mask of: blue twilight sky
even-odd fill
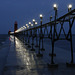
[[[52,7],[54,3],[58,4],[58,17],[61,15],[65,14],[67,11],[67,6],[70,4],[74,5],[73,6],[73,10],[75,7],[75,0],[0,0],[0,34],[7,34],[9,29],[13,31],[14,27],[14,22],[17,21],[18,23],[18,27],[19,29],[22,25],[23,26],[30,21],[32,21],[32,20],[34,17],[39,24],[40,18],[39,20],[39,15],[40,13],[43,14],[44,18],[43,19],[43,23],[49,22],[49,19],[50,15],[54,16],[54,14],[53,7]],[[74,30],[75,24],[73,27],[73,33],[75,33],[75,28]]]

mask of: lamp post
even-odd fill
[[[54,4],[53,7],[55,11],[55,19],[56,21],[57,11],[57,4]]]
[[[69,31],[70,38],[71,50],[71,62],[66,64],[68,65],[67,66],[71,65],[74,66],[75,64],[74,64],[73,51],[72,38],[72,32],[71,27],[72,23],[71,25],[70,14],[69,17],[69,25],[70,33]],[[68,7],[68,12],[70,12],[72,8],[72,4],[69,4]]]
[[[33,24],[30,25],[33,27]]]
[[[35,19],[31,20],[34,22],[32,23],[35,23]]]
[[[52,16],[50,16],[50,23],[52,19]]]
[[[30,43],[30,34],[29,32],[28,39],[28,48],[31,48]],[[29,25],[31,25],[31,22],[29,22]]]
[[[50,31],[49,37],[51,38],[51,42],[52,42],[52,26],[50,23]],[[51,15],[50,18],[50,22],[51,23],[52,17]],[[49,56],[52,56],[51,52],[50,54],[49,52]],[[56,54],[53,54],[53,56],[56,56]],[[51,36],[51,37],[50,37],[50,36]]]
[[[37,33],[37,29],[35,29],[36,35],[36,43],[35,47],[39,47],[38,44]],[[37,25],[37,22],[35,22],[35,25]]]
[[[26,29],[26,26],[23,26],[24,29]]]
[[[26,28],[28,25],[29,24],[26,24]]]
[[[25,45],[28,45],[27,41],[28,35],[28,31],[26,31],[25,41]],[[27,30],[29,26],[27,25],[29,24],[26,24],[26,28]]]
[[[52,28],[51,22],[52,16],[50,16],[50,31],[48,37],[49,38],[52,38]],[[50,37],[50,36],[51,36],[51,37]]]
[[[56,30],[56,22],[57,10],[57,4],[54,4],[53,7],[55,11],[55,15],[54,22],[55,22],[53,26],[54,26],[52,38],[51,41],[52,39],[52,49],[51,60],[51,64],[48,64],[48,67],[58,67],[58,64],[55,64],[53,58],[54,60],[54,47],[55,37],[55,33],[57,33]]]
[[[30,31],[30,34],[32,38],[32,28]],[[33,25],[33,24],[31,24],[31,28],[34,26]]]
[[[40,23],[41,25],[40,34],[40,38],[42,42],[42,46],[41,51],[45,51],[43,43],[43,39],[44,35],[43,37],[42,26],[42,22],[43,16],[44,15],[40,14],[40,19],[41,19]]]
[[[29,22],[29,25],[31,25],[31,22]]]
[[[21,36],[20,39],[23,43],[23,31],[22,33],[23,27],[20,28],[21,32]]]
[[[30,21],[29,24],[31,28],[33,27],[33,23],[32,25]],[[32,35],[32,29],[30,31],[30,38]]]
[[[72,4],[69,4],[68,7],[68,12],[70,12],[72,8]],[[69,22],[70,20],[70,14],[69,16]]]
[[[39,38],[39,48],[38,52],[37,57],[42,57],[44,55],[40,53],[40,50],[42,49],[40,49],[42,36],[41,37],[42,33],[42,20],[43,16],[44,15],[40,14],[40,18],[41,20],[40,22],[41,26],[40,31],[39,35],[40,33]]]
[[[26,26],[22,26],[25,28],[23,29],[26,29]],[[24,32],[24,38],[25,36],[25,31]],[[25,37],[24,39],[24,44],[25,42]]]
[[[72,8],[72,4],[69,4],[68,7],[68,12],[70,12]]]
[[[55,40],[54,42],[55,38],[56,28],[56,23],[57,11],[57,4],[54,4],[53,6],[55,13],[55,19],[53,20],[55,20],[53,33],[52,44],[52,53],[51,60],[51,64],[54,64],[53,58],[54,60],[53,56],[54,58],[54,44]],[[57,66],[56,63],[55,66]]]
[[[24,36],[25,34],[24,29],[26,29],[25,25],[24,27],[23,25],[23,44],[24,42]]]
[[[35,22],[35,25],[37,25],[37,22]]]
[[[32,31],[32,46],[31,51],[35,51],[34,46],[33,48],[34,42],[34,31]],[[35,19],[31,20],[33,21],[33,26],[35,26]]]
[[[52,40],[52,25],[50,25],[50,30],[51,38]],[[52,19],[52,16],[50,16],[50,23]]]

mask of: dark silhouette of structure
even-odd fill
[[[71,54],[70,59],[70,63],[66,63],[67,66],[70,67],[74,67],[75,65],[74,60],[74,56],[72,42],[72,27],[75,21],[75,9],[71,10],[69,8],[70,11],[64,15],[59,17],[58,19],[57,17],[57,12],[56,5],[54,5],[55,15],[54,14],[54,19],[52,22],[51,19],[53,17],[50,17],[50,22],[43,24],[42,23],[42,18],[41,21],[41,25],[31,28],[28,28],[24,30],[24,29],[22,26],[23,30],[19,31],[17,29],[17,22],[15,22],[14,32],[15,31],[17,30],[17,32],[15,32],[15,36],[19,38],[24,42],[25,42],[25,43],[30,45],[29,41],[25,41],[27,40],[31,37],[29,37],[31,33],[32,43],[32,49],[33,49],[33,39],[34,39],[38,36],[39,44],[38,48],[39,46],[37,57],[43,57],[43,54],[40,53],[44,53],[41,51],[45,51],[43,47],[44,41],[43,43],[43,38],[46,38],[51,39],[51,43],[52,47],[51,54],[49,52],[50,57],[51,55],[51,59],[50,63],[47,64],[49,68],[58,67],[58,63],[57,65],[54,61],[54,56],[56,56],[55,52],[54,54],[55,49],[54,51],[55,42],[59,40],[66,40],[70,42],[71,51],[70,54],[71,52],[70,56]],[[65,28],[65,24],[67,23],[68,28],[69,26],[68,32],[66,32]],[[60,28],[58,32],[57,27],[60,23]],[[61,37],[62,33],[63,30],[63,33],[64,37]],[[35,50],[31,50],[31,51],[35,51]],[[32,36],[37,35],[34,37]],[[34,34],[35,31],[36,34]],[[41,48],[42,46],[42,49],[39,48]],[[23,39],[25,40],[22,40]]]
[[[15,21],[14,28],[14,32],[17,30],[18,26],[17,21]]]
[[[9,35],[11,31],[9,29],[8,33]]]

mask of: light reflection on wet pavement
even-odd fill
[[[36,49],[36,52],[31,52],[28,47],[23,44],[25,43],[22,43],[16,36],[14,41],[14,37],[12,36],[10,36],[11,40],[10,48],[9,53],[7,59],[7,61],[4,68],[4,75],[68,75],[66,74],[70,75],[74,75],[75,71],[75,68],[67,68],[65,64],[66,61],[65,62],[66,58],[65,58],[64,62],[61,56],[61,59],[60,56],[57,60],[57,57],[55,60],[58,64],[59,62],[59,67],[55,69],[49,69],[47,65],[47,63],[51,62],[50,61],[50,58],[48,54],[49,54],[49,49],[42,53],[45,55],[41,58],[36,57],[36,54],[38,49]],[[68,59],[66,60],[68,61],[70,60]],[[46,47],[48,46],[46,45],[45,45]],[[57,56],[59,55],[58,53]]]

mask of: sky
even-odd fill
[[[14,22],[17,21],[18,23],[18,28],[23,27],[21,26],[25,26],[25,23],[26,25],[29,21],[32,22],[33,17],[38,23],[38,25],[40,21],[39,14],[43,14],[43,23],[49,22],[49,18],[51,15],[54,16],[53,5],[55,2],[58,6],[58,17],[66,13],[67,13],[67,6],[70,4],[74,5],[73,6],[72,10],[73,8],[74,10],[75,4],[75,0],[0,0],[0,34],[7,34],[9,30],[14,31]],[[75,33],[75,28],[74,30],[75,24],[73,27],[73,33]]]

